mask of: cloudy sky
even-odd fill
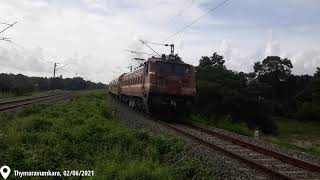
[[[9,23],[19,21],[14,27],[0,34],[0,37],[12,37],[13,44],[0,40],[0,72],[13,73],[19,73],[36,76],[53,76],[53,62],[59,62],[61,66],[68,65],[57,73],[65,77],[82,76],[90,80],[108,83],[111,79],[128,70],[126,67],[132,64],[131,58],[137,57],[123,50],[128,49],[152,53],[149,49],[141,45],[137,40],[141,39],[160,43],[218,4],[223,0],[67,0],[0,0],[0,23]],[[199,21],[182,33],[167,40],[166,43],[175,43],[176,50],[185,62],[196,65],[201,56],[210,55],[215,51],[225,56],[227,68],[237,71],[251,72],[254,62],[263,60],[267,55],[277,55],[291,59],[294,66],[293,73],[298,74],[313,74],[317,66],[320,66],[320,0],[231,0]],[[153,46],[159,53],[169,53],[169,48]],[[5,24],[0,24],[0,29],[6,28]]]

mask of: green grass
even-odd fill
[[[320,156],[320,122],[308,121],[299,121],[292,119],[279,118],[275,118],[275,122],[277,123],[278,128],[278,132],[279,132],[277,136],[273,136],[267,137],[268,141],[282,146],[287,148],[299,150],[311,155]]]
[[[0,99],[5,99],[15,97],[15,95],[13,93],[9,92],[1,92],[0,90]]]
[[[284,147],[284,148],[293,149],[304,152],[307,154],[320,157],[320,122],[308,121],[299,121],[292,119],[278,118],[274,118],[275,121],[278,127],[278,131],[277,135],[268,136],[264,137],[268,142]],[[190,117],[193,122],[207,125],[212,126],[230,131],[239,134],[251,137],[253,137],[253,130],[249,128],[245,123],[241,123],[233,122],[227,117],[220,118],[212,117],[208,118],[202,117],[198,115],[194,115]]]
[[[0,114],[0,164],[5,164],[14,169],[35,171],[60,170],[94,170],[95,172],[93,179],[206,179],[212,179],[212,177],[204,165],[204,161],[195,157],[188,157],[176,160],[176,155],[184,150],[185,146],[181,140],[171,137],[159,136],[153,135],[143,130],[135,130],[124,127],[118,120],[111,116],[106,103],[106,96],[101,92],[90,92],[79,97],[69,102],[64,102],[48,107],[38,106],[26,109],[17,115],[7,114]]]
[[[192,115],[191,118],[192,121],[198,123],[204,124],[207,125],[212,126],[223,129],[239,134],[251,137],[253,137],[253,133],[254,131],[248,128],[248,126],[244,123],[239,123],[231,121],[230,118],[226,117],[221,118],[211,117],[210,118],[202,117],[199,115]]]

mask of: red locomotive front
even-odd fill
[[[129,104],[130,106],[138,108],[150,113],[157,112],[163,113],[168,112],[173,112],[177,115],[187,114],[190,109],[196,94],[195,71],[193,66],[185,63],[176,55],[171,55],[167,56],[163,55],[161,58],[155,57],[150,58],[142,64],[140,68],[135,71],[122,75],[118,80],[119,86],[119,94],[115,94],[114,91],[109,93],[116,95],[120,100]]]
[[[167,56],[166,59],[162,58],[150,58],[148,65],[148,75],[146,79],[146,92],[148,92],[148,102],[150,111],[154,111],[158,110],[162,112],[167,110],[174,111],[179,111],[180,114],[184,111],[188,111],[193,101],[194,96],[196,95],[195,72],[194,67],[182,62],[179,57],[175,56]]]

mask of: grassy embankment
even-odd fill
[[[219,118],[213,116],[208,118],[204,117],[202,117],[199,115],[194,115],[190,117],[193,122],[207,125],[212,126],[223,129],[243,135],[251,137],[253,137],[253,130],[249,129],[246,125],[245,123],[236,123],[231,121],[230,118],[227,117]]]
[[[298,121],[293,119],[275,118],[275,120],[278,126],[278,132],[279,132],[277,136],[270,136],[266,137],[267,141],[280,145],[284,147],[299,150],[311,155],[318,156],[320,157],[320,122],[304,121]]]
[[[24,170],[41,170],[45,171],[50,170],[94,170],[95,172],[93,179],[191,179],[192,177],[212,179],[206,169],[207,168],[203,160],[199,158],[186,157],[179,160],[174,160],[177,153],[181,152],[184,147],[183,141],[170,137],[156,136],[142,130],[134,130],[124,127],[118,120],[111,116],[106,103],[106,96],[102,93],[97,92],[95,93],[91,92],[83,95],[69,102],[64,102],[48,107],[35,107],[27,109],[15,115],[4,114],[0,114],[0,164],[5,164],[13,169]]]
[[[320,157],[320,122],[310,122],[306,121],[304,122],[291,119],[275,118],[276,123],[278,128],[278,132],[277,135],[269,135],[265,136],[265,140],[272,143],[277,144],[283,147],[298,150],[306,153],[312,155]],[[211,118],[206,118],[195,115],[190,119],[194,122],[216,127],[218,128],[225,129],[232,132],[246,136],[253,137],[254,130],[249,128],[245,123],[239,123],[233,122],[227,118],[220,118],[218,119],[213,117]]]

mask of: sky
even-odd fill
[[[320,0],[230,0],[220,7],[205,16],[181,33],[168,39],[172,35],[222,2],[221,0],[69,0],[0,0],[0,23],[9,23],[18,22],[15,26],[0,34],[0,38],[5,37],[11,38],[12,42],[0,41],[0,73],[19,73],[31,76],[39,76],[52,77],[54,62],[59,62],[58,67],[66,66],[56,73],[65,77],[80,76],[91,81],[107,83],[121,74],[128,71],[128,66],[137,64],[132,58],[149,58],[145,56],[140,56],[123,51],[127,49],[152,53],[150,49],[140,43],[140,39],[147,41],[161,43],[174,43],[176,51],[185,62],[196,66],[202,56],[209,56],[217,52],[225,57],[227,68],[235,71],[252,72],[254,62],[261,61],[267,56],[272,55],[288,58],[293,62],[293,74],[307,74],[312,75],[320,65]],[[151,45],[160,54],[169,53],[170,49],[166,47]],[[5,24],[0,24],[0,30],[6,28]]]

